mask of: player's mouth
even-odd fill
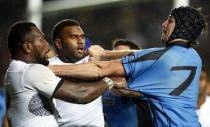
[[[77,49],[78,53],[84,53],[84,48],[80,47],[78,48]]]

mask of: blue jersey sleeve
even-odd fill
[[[139,76],[145,71],[153,64],[154,60],[152,57],[156,57],[158,56],[150,55],[151,54],[157,52],[163,49],[161,48],[150,48],[152,49],[141,50],[137,52],[130,54],[122,58],[122,62],[126,75],[126,77],[130,77],[126,79],[129,80],[130,83],[134,77],[135,78],[138,75]],[[158,52],[157,55],[159,55]],[[150,61],[145,61],[148,60]]]

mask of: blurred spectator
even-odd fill
[[[209,86],[208,81],[208,70],[204,67],[203,66],[202,70],[199,83],[199,93],[197,105],[197,112],[199,119],[199,121],[202,127],[210,127],[209,114],[210,116],[210,97],[208,95],[207,91]]]
[[[112,49],[115,50],[139,50],[140,48],[138,45],[133,42],[130,41],[125,39],[115,39],[114,41],[113,39],[112,45]]]

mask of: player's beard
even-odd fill
[[[49,63],[48,59],[44,58],[41,58],[37,59],[38,63],[44,65],[44,66],[48,66],[49,64]]]
[[[76,49],[75,51],[69,52],[67,56],[65,57],[68,58],[69,62],[74,63],[81,60],[82,59],[86,56],[86,53],[85,52],[81,53],[79,53]]]
[[[85,52],[81,53],[76,52],[74,55],[75,61],[76,62],[82,59],[86,56]]]
[[[49,61],[47,55],[47,53],[50,51],[45,52],[43,55],[38,55],[36,58],[37,62],[40,64],[45,65],[43,66],[48,66],[49,65]]]

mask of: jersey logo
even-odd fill
[[[194,78],[196,72],[196,68],[198,67],[195,66],[175,66],[171,68],[171,71],[175,71],[186,70],[192,71],[191,72],[187,79],[180,85],[171,92],[170,91],[170,95],[179,96],[191,83]]]
[[[44,98],[40,97],[40,95],[35,94],[35,96],[34,94],[29,102],[28,107],[29,113],[30,111],[33,115],[38,116],[47,116],[52,114],[52,110],[51,112],[52,109],[49,109],[49,107],[50,105],[46,107],[45,103],[49,103],[49,99],[47,100],[41,100]]]

